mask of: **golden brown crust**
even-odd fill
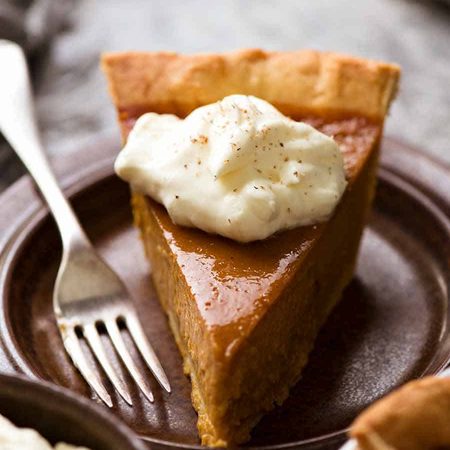
[[[357,439],[360,450],[430,450],[450,446],[450,379],[432,377],[428,377],[421,380],[411,382],[388,396],[380,400],[363,412],[355,421],[350,430],[350,436]]]
[[[270,102],[287,115],[295,116],[303,113],[360,115],[379,120],[383,119],[396,92],[400,71],[398,66],[334,53],[305,50],[290,52],[267,52],[254,49],[218,54],[181,55],[167,52],[147,53],[131,52],[103,54],[102,67],[108,77],[110,93],[119,111],[134,109],[149,110],[157,112],[172,112],[183,117],[199,106],[219,100],[227,95],[239,93],[258,96]]]

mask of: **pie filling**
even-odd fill
[[[374,190],[378,142],[382,126],[362,117],[339,120],[308,117],[304,119],[323,132],[334,136],[343,153],[349,186],[334,214],[333,221],[281,232],[263,241],[245,244],[173,224],[164,207],[145,195],[134,193],[132,204],[136,223],[140,229],[147,256],[152,264],[152,276],[184,361],[184,371],[191,376],[193,405],[199,414],[198,428],[204,445],[227,446],[248,440],[250,431],[263,414],[287,398],[290,389],[299,379],[319,329],[340,297],[344,288],[352,278],[360,237]],[[124,124],[129,130],[136,119],[130,117]],[[350,235],[352,239],[340,239]]]

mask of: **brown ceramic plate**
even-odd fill
[[[450,344],[448,299],[450,247],[450,170],[421,154],[388,139],[385,145],[378,190],[373,211],[363,239],[357,273],[320,335],[303,377],[285,404],[265,417],[256,428],[249,446],[261,448],[334,448],[343,438],[343,431],[363,408],[399,385],[413,378],[440,371],[449,362]],[[132,389],[134,408],[127,407],[116,395],[112,411],[149,442],[150,448],[197,447],[196,417],[190,403],[190,384],[182,374],[181,360],[148,277],[149,268],[144,258],[137,234],[132,226],[128,203],[128,187],[112,174],[112,159],[118,149],[109,140],[58,161],[59,173],[86,230],[103,255],[123,277],[135,299],[141,318],[171,380],[173,391],[171,395],[163,394],[149,373],[156,399],[154,404],[147,403],[136,389]],[[0,355],[0,368],[10,372],[23,373],[35,379],[51,381],[89,398],[91,393],[67,358],[55,325],[51,304],[52,288],[60,256],[59,238],[52,219],[25,177],[0,197],[0,335],[3,351]],[[120,364],[105,339],[105,343],[115,365],[121,370]]]
[[[145,450],[145,445],[128,427],[104,409],[94,405],[87,400],[79,397],[66,389],[43,382],[33,382],[23,377],[0,375],[0,414],[6,417],[19,427],[34,428],[51,443],[64,442],[75,445],[88,447],[93,450]]]

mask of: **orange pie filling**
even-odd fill
[[[135,221],[140,230],[148,259],[153,262],[151,272],[161,301],[168,315],[170,325],[184,360],[184,372],[191,377],[193,386],[192,401],[199,415],[199,430],[204,445],[227,445],[248,440],[250,430],[263,414],[287,398],[289,390],[298,380],[311,350],[317,332],[352,277],[361,233],[374,192],[379,138],[381,127],[363,118],[327,121],[323,119],[303,118],[321,131],[334,137],[343,151],[349,185],[332,222],[285,231],[262,242],[241,244],[197,230],[176,226],[170,219],[164,207],[142,194],[134,193],[132,202]],[[123,123],[129,131],[134,118]],[[350,242],[340,237],[352,234]],[[319,268],[313,263],[318,260],[323,261]]]

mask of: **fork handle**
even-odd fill
[[[65,250],[82,246],[90,246],[90,243],[72,209],[61,190],[45,155],[40,139],[35,116],[31,85],[26,60],[22,49],[15,43],[5,40],[0,40],[0,130],[24,164],[33,178],[43,195],[53,215],[59,229]]]

